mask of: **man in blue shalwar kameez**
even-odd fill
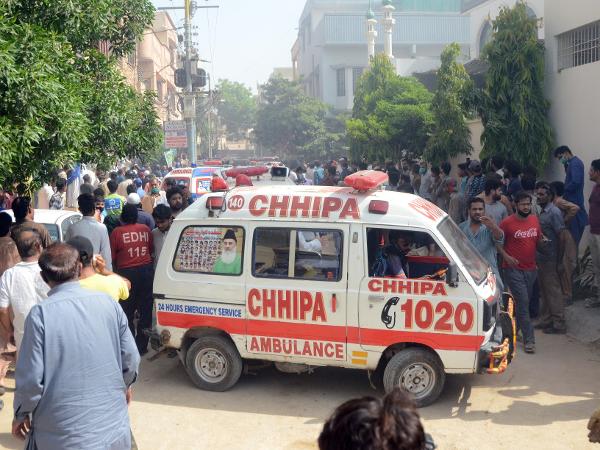
[[[21,439],[28,438],[27,449],[93,449],[130,450],[131,444],[128,405],[131,393],[130,386],[136,379],[140,358],[123,309],[106,294],[82,289],[77,281],[80,265],[78,251],[66,244],[57,244],[46,249],[39,259],[42,276],[51,289],[46,300],[32,308],[26,320],[24,335],[17,362],[14,407],[13,435]]]

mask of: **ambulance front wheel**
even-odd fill
[[[398,387],[411,395],[418,407],[428,406],[437,400],[443,389],[445,381],[445,374],[442,363],[434,353],[425,349],[413,347],[409,347],[400,351],[390,359],[384,371],[383,382],[386,394]]]
[[[201,389],[220,392],[225,391],[233,387],[241,376],[243,365],[242,359],[234,345],[229,339],[219,336],[209,335],[200,337],[193,342],[186,353],[186,370],[194,383]]]

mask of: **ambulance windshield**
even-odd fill
[[[439,231],[449,244],[449,247],[453,249],[477,285],[479,285],[487,278],[488,264],[474,247],[456,224],[448,218],[442,221],[438,227]]]

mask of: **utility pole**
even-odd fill
[[[184,103],[184,116],[186,123],[188,157],[193,165],[197,163],[196,133],[196,92],[194,89],[194,80],[196,68],[192,64],[192,59],[193,45],[192,40],[191,23],[192,17],[196,9],[201,9],[218,8],[218,6],[198,6],[195,0],[184,0],[184,7],[158,7],[157,10],[165,10],[184,9],[184,42],[185,58],[184,63],[185,79],[185,86],[183,91]]]
[[[184,67],[186,75],[186,86],[184,92],[187,102],[185,102],[185,115],[187,135],[188,153],[191,163],[195,165],[197,161],[196,136],[196,100],[192,84],[192,67],[191,63],[192,49],[191,18],[191,0],[184,0],[185,4],[184,31],[184,38],[185,56]]]

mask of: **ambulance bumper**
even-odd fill
[[[516,325],[514,315],[514,300],[510,294],[505,293],[503,296],[503,307],[497,319],[491,338],[480,348],[478,358],[478,373],[499,374],[505,371],[515,355],[516,343]]]

